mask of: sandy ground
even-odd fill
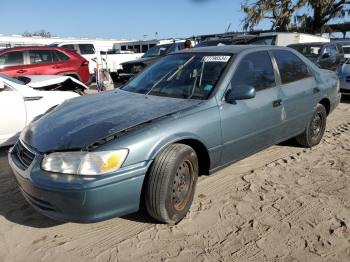
[[[350,102],[345,100],[330,117],[327,131],[321,145],[312,149],[303,149],[288,142],[271,148],[227,168],[209,177],[200,177],[194,202],[189,214],[180,224],[173,226],[157,224],[143,212],[94,224],[86,224],[62,223],[51,220],[37,213],[25,202],[17,188],[8,166],[6,156],[6,150],[0,150],[0,261],[192,261],[350,261]]]

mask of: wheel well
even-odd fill
[[[327,114],[327,116],[328,116],[330,112],[330,100],[326,98],[323,99],[318,103],[321,104],[325,107]]]
[[[199,175],[207,175],[209,174],[210,164],[210,159],[209,154],[206,147],[200,141],[193,139],[184,139],[186,140],[182,140],[175,142],[178,143],[179,143],[187,145],[193,148],[197,154],[199,167]]]

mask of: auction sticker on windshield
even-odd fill
[[[230,58],[230,56],[204,56],[203,58],[203,62],[228,62],[228,61]]]

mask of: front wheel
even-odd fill
[[[326,128],[327,116],[326,110],[324,106],[320,104],[318,104],[312,117],[307,126],[305,132],[300,135],[296,137],[296,141],[301,145],[305,147],[310,148],[315,146],[319,144],[324,134]]]
[[[171,224],[176,224],[184,218],[188,212],[192,203],[194,195],[196,183],[198,176],[198,159],[195,151],[189,146],[182,144],[173,144],[161,152],[156,158],[150,169],[149,176],[146,187],[145,197],[146,201],[146,208],[149,214],[158,221]]]

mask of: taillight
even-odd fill
[[[81,66],[88,66],[89,64],[90,63],[86,60],[82,62]]]

